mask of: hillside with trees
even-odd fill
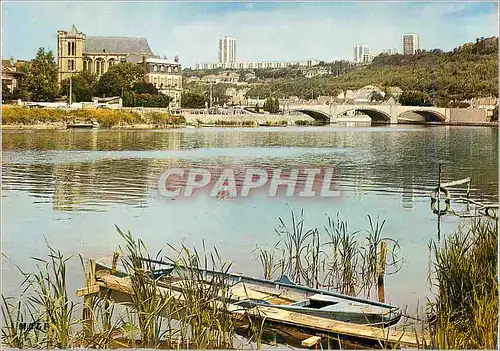
[[[498,38],[482,38],[473,43],[466,44],[449,52],[444,52],[440,50],[421,51],[414,55],[380,55],[375,57],[371,65],[364,66],[336,76],[332,75],[312,78],[281,78],[254,85],[246,95],[255,98],[298,96],[300,98],[309,98],[324,95],[337,96],[341,91],[358,89],[368,85],[375,85],[383,89],[396,86],[406,91],[412,91],[419,92],[425,95],[425,99],[434,102],[435,98],[438,106],[448,106],[454,101],[461,101],[475,97],[498,96]]]

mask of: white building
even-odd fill
[[[419,36],[416,34],[403,34],[402,37],[402,42],[403,54],[406,55],[411,55],[415,54],[418,49],[419,51]]]
[[[354,46],[354,62],[357,63],[367,63],[371,61],[372,57],[370,53],[370,50],[368,45],[364,44],[358,44]]]
[[[205,69],[205,70],[218,68],[233,69],[271,69],[293,67],[293,66],[300,67],[310,67],[317,66],[320,61],[315,59],[309,59],[302,61],[268,61],[246,62],[220,63],[199,63],[195,65],[195,69]]]
[[[223,64],[231,64],[235,62],[236,58],[236,43],[235,39],[229,36],[223,36],[225,37],[219,39],[219,62]]]
[[[177,56],[172,60],[156,58],[147,58],[141,63],[145,65],[147,82],[152,84],[162,93],[168,96],[172,99],[170,106],[172,108],[181,108],[182,84],[181,65]]]

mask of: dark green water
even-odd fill
[[[260,276],[261,269],[252,252],[256,244],[270,248],[279,240],[274,232],[280,216],[289,218],[291,209],[305,211],[306,225],[324,228],[327,216],[339,212],[353,231],[368,229],[367,215],[387,219],[383,235],[399,240],[404,261],[400,272],[385,279],[388,302],[414,307],[419,299],[421,304],[430,293],[427,281],[428,259],[427,243],[436,236],[437,220],[430,210],[429,194],[437,184],[439,160],[443,162],[443,182],[472,176],[472,198],[498,202],[498,129],[478,127],[405,127],[399,126],[349,129],[331,127],[303,128],[213,129],[187,129],[155,131],[3,131],[2,196],[2,252],[24,269],[31,270],[35,265],[28,257],[46,256],[45,236],[51,245],[68,254],[96,257],[112,254],[121,242],[114,228],[115,224],[142,238],[153,251],[164,248],[169,244],[201,245],[203,239],[207,247],[216,246],[225,259],[234,261],[233,270]],[[167,200],[158,194],[157,185],[160,174],[168,167],[218,165],[243,168],[262,165],[273,168],[299,167],[303,164],[336,168],[343,197],[326,201],[284,197],[272,198],[256,195],[240,201],[215,200],[200,196],[178,201]],[[17,292],[21,279],[11,261],[3,258],[3,293]],[[75,289],[84,284],[78,260],[71,264],[72,273],[70,288]],[[445,234],[456,230],[460,222],[456,216],[444,216],[440,231]],[[452,192],[453,196],[465,195],[465,188],[459,188]]]

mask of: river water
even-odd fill
[[[415,126],[386,126],[366,128],[323,127],[182,129],[143,131],[48,131],[4,130],[2,144],[2,254],[2,292],[9,295],[18,292],[22,278],[15,265],[27,271],[34,270],[35,262],[29,257],[46,257],[48,252],[45,241],[65,254],[96,258],[110,254],[124,243],[115,230],[115,225],[141,238],[152,251],[180,245],[216,247],[223,258],[233,262],[233,271],[261,277],[261,266],[252,252],[256,245],[269,249],[279,240],[275,232],[281,216],[288,224],[292,208],[297,214],[304,209],[306,227],[325,228],[328,215],[339,213],[349,224],[349,228],[363,237],[369,226],[367,215],[387,220],[382,234],[399,241],[402,266],[399,272],[386,278],[386,301],[414,309],[418,303],[422,305],[431,294],[427,278],[429,262],[428,242],[437,238],[437,219],[430,209],[429,194],[438,182],[438,162],[443,162],[443,182],[472,176],[471,198],[498,202],[498,129],[485,127]],[[158,180],[162,172],[171,167],[202,167],[207,165],[244,169],[248,167],[289,168],[311,165],[336,168],[341,197],[328,200],[284,196],[272,198],[256,194],[243,200],[215,200],[202,195],[173,202],[158,193]],[[79,261],[76,257],[69,262],[70,274],[69,285],[72,292],[84,284]],[[441,234],[453,233],[461,222],[456,216],[444,216],[441,220]],[[453,196],[464,195],[466,190],[460,187],[452,192]]]

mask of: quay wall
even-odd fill
[[[202,114],[182,113],[188,123],[196,124],[198,120],[204,123],[209,124],[213,124],[218,121],[233,122],[239,122],[252,121],[258,124],[263,124],[267,122],[276,122],[287,121],[289,125],[294,125],[297,120],[306,120],[314,123],[314,119],[306,115],[270,114],[244,114],[238,115],[216,114]]]

